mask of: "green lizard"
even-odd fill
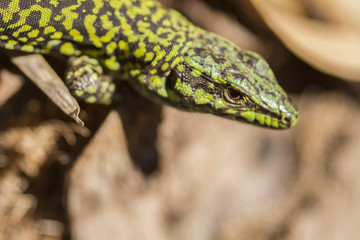
[[[288,128],[297,124],[299,112],[289,99],[284,90],[279,86],[273,73],[266,61],[256,53],[241,49],[219,36],[194,25],[186,18],[176,11],[165,7],[153,0],[1,0],[0,5],[0,48],[45,54],[62,54],[70,57],[70,65],[66,78],[71,93],[87,102],[109,104],[115,91],[115,84],[102,79],[103,70],[109,71],[113,76],[126,81],[138,92],[147,98],[185,110],[210,113],[227,118],[273,128]]]

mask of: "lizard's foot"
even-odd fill
[[[110,79],[106,79],[103,75],[103,70],[98,60],[85,55],[82,56],[70,58],[68,63],[69,67],[66,73],[66,83],[70,91],[75,97],[88,103],[111,104],[114,95],[115,89],[115,85]]]

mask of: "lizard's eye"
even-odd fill
[[[231,103],[235,103],[241,100],[242,100],[242,94],[234,89],[230,89],[232,88],[228,89],[225,89],[225,94],[224,94],[227,101],[229,101]]]

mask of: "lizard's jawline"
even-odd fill
[[[264,127],[268,127],[278,129],[286,129],[292,126],[297,123],[292,122],[291,119],[285,119],[280,115],[276,114],[272,114],[272,115],[262,112],[256,111],[249,109],[237,109],[238,113],[233,113],[224,111],[220,112],[214,111],[212,114],[229,119],[245,122],[253,124]]]

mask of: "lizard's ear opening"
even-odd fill
[[[181,77],[181,75],[177,69],[172,69],[169,75],[167,76],[166,83],[165,85],[167,90],[171,90],[173,91],[175,87],[176,81],[177,79]]]

